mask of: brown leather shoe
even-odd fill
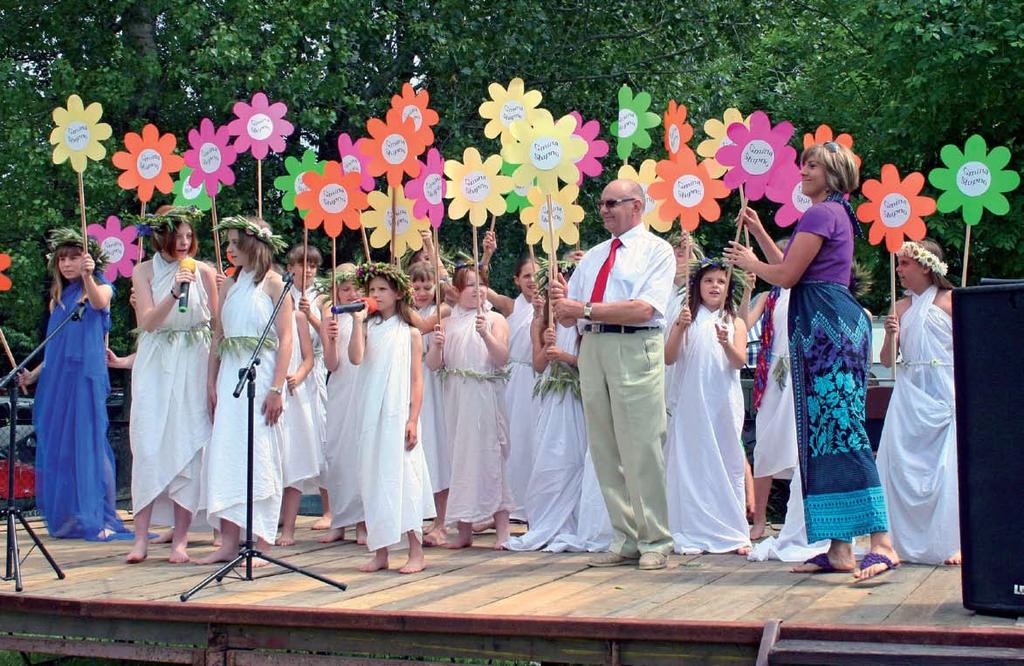
[[[657,570],[666,568],[668,559],[666,555],[654,551],[650,551],[642,554],[639,560],[638,569],[643,570]]]
[[[593,567],[609,567],[631,565],[637,563],[637,558],[633,557],[626,557],[614,552],[599,553],[591,557],[588,562],[588,566]]]

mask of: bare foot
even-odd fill
[[[180,564],[189,562],[190,558],[184,546],[179,547],[173,547],[167,561],[172,564]]]
[[[944,565],[957,566],[962,565],[962,556],[961,551],[957,551],[954,555],[944,561]]]
[[[324,515],[313,524],[311,528],[313,530],[325,530],[330,529],[331,523],[331,515]]]
[[[766,523],[762,522],[755,522],[751,527],[749,534],[750,541],[755,541],[762,538],[765,534],[766,528]]]
[[[406,574],[417,573],[423,571],[426,567],[423,555],[421,553],[417,558],[410,555],[405,564],[399,569],[399,573]]]
[[[125,558],[125,562],[128,564],[135,564],[144,561],[147,557],[147,544],[144,542],[140,543],[136,543],[131,551]]]
[[[838,572],[851,572],[855,570],[856,566],[856,561],[852,557],[848,560],[838,561],[829,556],[829,564]],[[819,573],[823,568],[815,564],[805,562],[797,565],[790,570],[793,573]]]
[[[454,541],[447,541],[444,545],[445,548],[450,549],[460,549],[472,546],[472,536],[465,537],[459,534]]]
[[[443,528],[435,528],[424,535],[423,544],[429,547],[435,547],[444,546],[447,542],[447,531]]]
[[[494,521],[493,517],[488,519],[484,520],[477,523],[473,523],[472,527],[473,533],[481,533],[486,531],[494,527]]]
[[[295,544],[294,535],[287,535],[283,534],[275,540],[275,545],[280,546],[291,546]]]
[[[885,563],[878,563],[871,565],[866,568],[859,568],[854,573],[854,579],[860,581],[866,580],[899,566],[900,562],[898,555],[891,548],[883,547],[871,548],[873,549],[869,552],[884,556],[892,562],[892,567]]]
[[[194,562],[198,565],[207,565],[219,562],[226,562],[232,560],[237,553],[237,548],[230,549],[226,548],[223,545],[212,553]]]
[[[319,543],[331,543],[344,540],[345,538],[345,528],[334,528],[329,530],[317,539]]]
[[[387,569],[389,564],[388,555],[386,549],[383,549],[383,555],[379,549],[368,562],[359,567],[359,571],[368,573]]]
[[[751,551],[751,547],[747,546],[743,546],[735,550],[734,553],[741,556],[747,556]]]
[[[358,545],[366,545],[366,530],[365,523],[358,523],[356,527],[357,536],[356,541]]]
[[[149,543],[158,544],[172,543],[173,534],[173,530],[168,530],[163,533],[158,535],[149,541],[151,542]]]

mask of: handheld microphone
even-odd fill
[[[87,299],[83,299],[79,301],[74,310],[71,317],[72,321],[79,321],[83,318],[85,311],[86,305],[88,301]]]
[[[187,311],[189,289],[190,283],[186,282],[179,283],[179,290],[178,309],[179,313],[183,313]],[[187,256],[179,261],[179,269],[188,271],[194,274],[196,267],[195,260],[191,257]]]
[[[350,303],[332,306],[331,311],[333,315],[356,312],[366,308],[368,316],[374,314],[378,311],[378,306],[376,300],[369,297],[358,299]]]

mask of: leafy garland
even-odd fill
[[[141,328],[135,328],[131,332],[137,339],[137,344],[144,334],[165,339],[168,343],[173,345],[180,336],[184,336],[185,340],[186,346],[192,346],[201,342],[209,346],[212,335],[212,329],[209,321],[205,321],[197,324],[187,329],[160,329],[150,332],[148,332]]]
[[[217,353],[220,358],[225,354],[243,355],[254,351],[259,340],[259,336],[236,336],[223,338],[218,344]],[[266,341],[265,349],[272,350],[277,347],[277,339],[269,336]]]
[[[313,283],[313,287],[316,293],[321,296],[332,296],[332,285],[331,283],[330,270],[326,276],[319,276],[314,279]],[[356,280],[356,273],[353,271],[337,271],[335,274],[335,284],[340,285],[346,282],[351,282]]]
[[[442,381],[449,376],[455,376],[482,381],[488,381],[507,382],[511,374],[511,370],[509,366],[505,366],[504,368],[490,372],[484,373],[468,369],[452,369],[444,367],[440,368],[437,372]]]
[[[132,222],[140,232],[139,236],[147,236],[153,233],[174,233],[178,225],[182,223],[188,223],[194,230],[203,217],[203,213],[198,208],[191,206],[174,206],[162,213],[148,213],[144,215],[132,215],[126,216],[126,221]]]
[[[728,287],[728,297],[732,302],[735,309],[740,307],[747,285],[747,277],[745,272],[741,270],[736,270],[722,258],[710,258],[705,257],[691,261],[690,270],[689,284],[680,286],[677,293],[688,298],[689,291],[694,290],[699,294],[699,287],[697,283],[699,270],[711,268],[724,271],[731,274]]]
[[[382,262],[363,263],[357,267],[355,273],[355,282],[365,294],[368,294],[369,284],[373,278],[380,277],[397,286],[397,291],[400,299],[411,305],[413,301],[413,295],[410,278],[394,265]]]
[[[247,219],[241,216],[232,216],[222,219],[215,228],[215,231],[225,231],[233,229],[237,231],[244,232],[247,236],[252,236],[271,247],[274,252],[279,253],[285,251],[287,245],[283,238],[273,233],[269,227],[262,227]]]
[[[55,228],[48,233],[47,241],[50,252],[47,257],[47,268],[52,271],[56,266],[56,252],[60,247],[69,246],[82,247],[82,239],[79,231],[68,228]],[[108,262],[108,258],[98,243],[93,237],[88,237],[88,252],[95,262],[94,273],[101,273]]]
[[[533,396],[541,399],[551,394],[563,395],[569,390],[577,399],[581,399],[581,392],[579,372],[578,367],[559,361],[553,361],[550,366],[550,372],[538,377],[533,389]]]
[[[546,294],[550,272],[550,259],[546,257],[542,257],[537,260],[538,269],[534,276],[537,292],[541,294]],[[557,266],[559,272],[567,281],[578,265],[574,262],[563,260],[558,260]]]

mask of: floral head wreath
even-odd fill
[[[738,309],[747,285],[747,277],[744,271],[736,269],[726,262],[724,258],[711,258],[705,257],[691,262],[690,277],[686,292],[681,288],[679,293],[695,293],[699,295],[699,289],[698,280],[701,274],[711,269],[721,270],[731,274],[728,287],[728,298]]]
[[[69,228],[56,228],[49,233],[47,240],[49,251],[47,258],[48,269],[52,271],[56,267],[57,256],[56,252],[60,247],[69,246],[82,247],[82,240],[80,232]],[[108,258],[94,238],[88,237],[88,252],[95,262],[94,273],[102,273],[105,266],[108,262]]]
[[[938,275],[945,277],[948,271],[948,265],[942,261],[933,253],[918,243],[911,241],[906,241],[897,253],[897,256],[907,257],[914,260],[924,267],[929,269]]]
[[[144,215],[129,216],[128,220],[135,224],[140,230],[140,236],[147,236],[153,233],[174,233],[180,223],[188,223],[194,230],[204,214],[198,208],[191,206],[175,206],[160,214],[148,213]]]
[[[850,291],[856,299],[861,299],[867,295],[872,289],[874,282],[872,274],[868,267],[854,260],[851,267]]]
[[[411,305],[413,301],[411,282],[408,276],[392,264],[380,262],[362,264],[355,269],[355,283],[367,294],[370,281],[377,276],[385,279],[396,287],[400,299]]]
[[[332,295],[332,287],[330,273],[327,276],[314,278],[314,288],[319,295],[328,296]],[[334,271],[334,284],[339,285],[349,282],[354,282],[356,279],[356,271]]]
[[[273,233],[269,227],[263,227],[241,216],[235,216],[223,218],[215,228],[216,231],[226,231],[232,229],[242,232],[249,236],[253,236],[258,240],[268,245],[274,252],[278,253],[282,252],[286,249],[287,245],[283,238]]]

